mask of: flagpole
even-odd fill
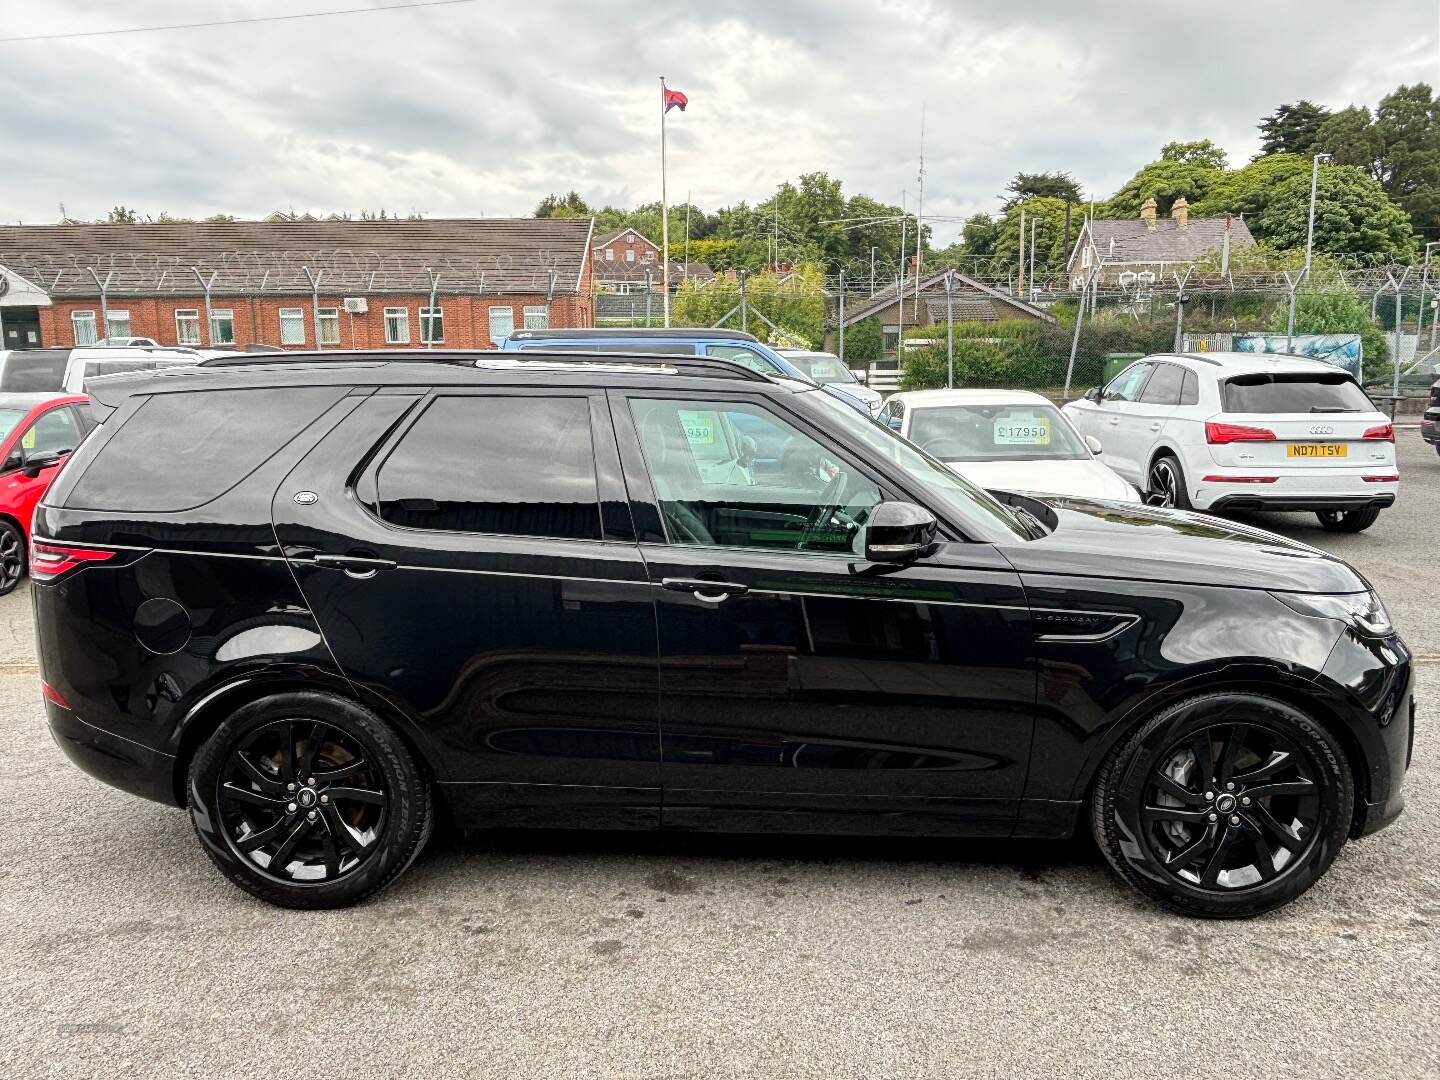
[[[663,74],[660,78],[661,98],[661,161],[662,183],[661,201],[662,223],[662,278],[663,300],[663,324],[667,329],[670,325],[670,294],[669,289],[670,265],[668,243],[668,207],[666,177],[666,108],[665,78]]]

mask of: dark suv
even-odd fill
[[[389,884],[418,855],[441,808],[458,824],[1062,838],[1085,822],[1120,875],[1147,894],[1191,914],[1235,917],[1272,909],[1305,891],[1347,842],[1397,816],[1412,743],[1411,660],[1368,584],[1344,562],[1281,537],[1197,515],[1117,504],[985,494],[904,440],[815,389],[702,358],[430,353],[227,358],[150,376],[117,376],[92,385],[102,422],[51,487],[36,517],[32,571],[45,705],[57,742],[80,767],[119,788],[187,808],[206,853],[236,884],[276,904],[320,908],[351,903]]]

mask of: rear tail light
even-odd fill
[[[1387,423],[1368,428],[1361,437],[1365,440],[1373,440],[1395,442],[1393,424]]]
[[[1225,483],[1242,484],[1246,483],[1261,484],[1275,483],[1279,480],[1279,476],[1243,476],[1207,475],[1202,478],[1202,483]]]
[[[43,698],[63,709],[70,710],[68,703],[55,687],[47,682],[42,680],[41,686]]]
[[[1248,441],[1276,441],[1276,436],[1272,430],[1249,426],[1207,421],[1205,425],[1206,442],[1210,444],[1224,444]]]
[[[49,582],[71,571],[91,563],[107,561],[116,555],[115,551],[106,549],[77,547],[42,541],[31,541],[29,573],[35,582]]]
[[[1367,475],[1362,478],[1365,482],[1377,483],[1384,482],[1398,482],[1400,478],[1398,473],[1391,474]]]

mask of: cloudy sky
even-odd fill
[[[1254,123],[1277,104],[1305,97],[1333,106],[1370,103],[1401,82],[1440,82],[1440,5],[1434,0],[1215,0],[1202,4],[1035,0],[1022,4],[969,0],[727,0],[474,2],[260,24],[0,44],[0,221],[54,222],[62,202],[71,216],[94,219],[119,202],[147,213],[261,215],[273,209],[422,211],[429,216],[526,215],[544,193],[574,188],[593,204],[631,205],[658,198],[658,74],[691,97],[687,113],[670,113],[670,194],[710,207],[767,197],[778,181],[817,169],[841,177],[847,190],[892,200],[915,190],[922,104],[926,107],[926,216],[994,211],[1006,180],[1017,171],[1065,169],[1103,198],[1172,139],[1213,138],[1241,162],[1258,148]],[[0,0],[0,38],[375,6],[393,0]],[[937,227],[942,242],[958,227]]]

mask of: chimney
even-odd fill
[[[1152,197],[1148,197],[1142,205],[1140,211],[1140,217],[1146,224],[1148,229],[1154,229],[1156,225],[1156,219],[1157,205],[1156,200]]]
[[[1188,202],[1182,194],[1175,202],[1172,207],[1171,216],[1180,228],[1185,228],[1188,224],[1189,207]]]

